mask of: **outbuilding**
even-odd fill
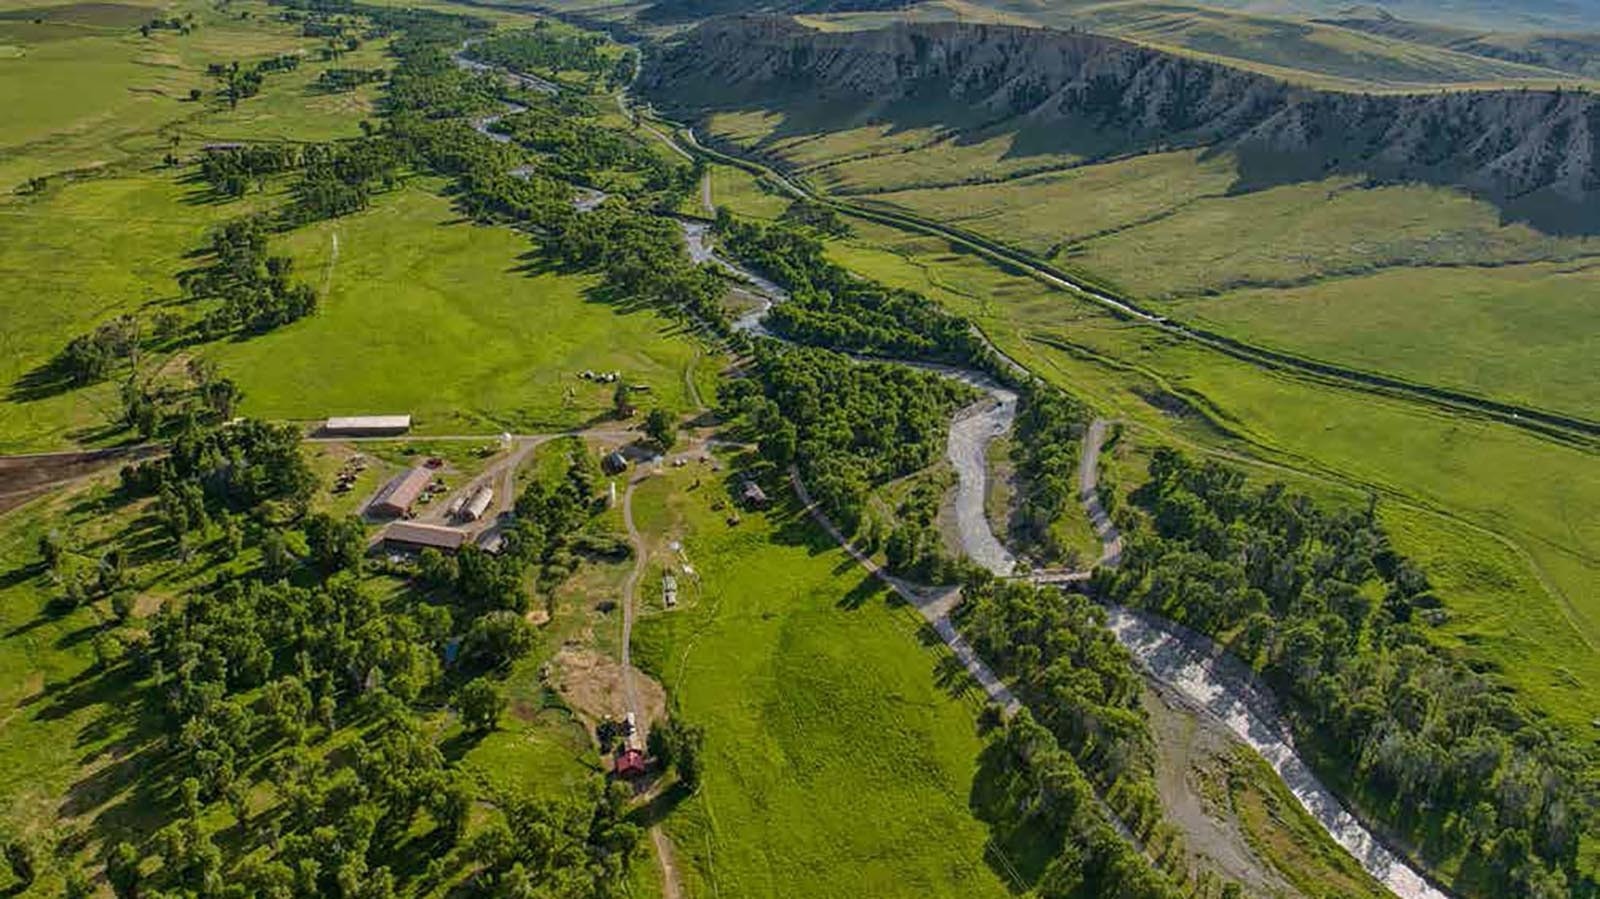
[[[614,765],[614,774],[620,778],[631,779],[643,776],[646,772],[646,762],[644,752],[639,749],[630,747],[626,749],[617,756]]]
[[[433,481],[433,472],[425,466],[417,466],[397,476],[384,486],[368,507],[368,511],[375,515],[394,517],[406,516],[412,506]]]
[[[617,475],[627,470],[628,464],[627,459],[620,450],[615,450],[603,457],[601,464],[603,472],[608,475]]]
[[[746,480],[739,496],[748,508],[764,508],[769,504],[769,499],[762,488],[753,480]]]
[[[365,437],[393,436],[406,433],[411,427],[411,415],[392,415],[332,417],[327,419],[322,429],[323,435],[332,436]]]
[[[382,534],[386,549],[417,552],[429,548],[447,552],[456,552],[468,541],[468,534],[462,530],[436,525],[407,521],[391,523]]]
[[[486,485],[479,488],[461,510],[461,517],[468,521],[478,521],[486,514],[493,500],[494,492],[491,486]]]

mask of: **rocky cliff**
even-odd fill
[[[660,104],[689,113],[712,108],[781,108],[816,128],[849,125],[853,119],[943,125],[955,130],[1011,128],[1028,133],[1027,145],[1039,151],[1105,155],[1176,146],[1201,146],[1236,152],[1241,162],[1240,189],[1352,172],[1382,182],[1416,181],[1463,188],[1498,204],[1507,214],[1552,231],[1600,232],[1600,96],[1582,92],[1504,91],[1385,95],[1326,92],[1296,87],[1270,78],[1097,35],[1007,26],[955,23],[904,25],[874,31],[820,32],[784,17],[748,16],[709,20],[654,55],[644,88]]]

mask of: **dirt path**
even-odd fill
[[[1080,456],[1079,479],[1079,499],[1102,546],[1099,564],[1105,567],[1116,567],[1120,562],[1123,545],[1121,536],[1102,504],[1098,490],[1099,457],[1105,438],[1108,422],[1103,419],[1096,418],[1091,423],[1085,436]]]
[[[662,873],[662,899],[680,899],[683,895],[673,847],[660,825],[656,825],[650,828],[649,832]]]
[[[623,497],[623,518],[628,538],[634,549],[634,564],[624,585],[623,598],[623,627],[621,657],[623,688],[627,708],[643,728],[647,719],[641,713],[637,691],[634,667],[631,663],[631,636],[635,615],[635,598],[637,587],[648,566],[648,547],[634,520],[632,503],[636,487],[651,475],[647,473],[640,473],[631,478]],[[662,894],[665,899],[680,899],[682,892],[672,844],[658,823],[650,828],[649,833],[662,873]]]
[[[637,485],[649,475],[641,473],[630,480],[623,497],[623,516],[628,538],[634,549],[634,564],[624,584],[622,604],[623,608],[623,626],[621,652],[624,692],[628,711],[638,715],[638,698],[631,658],[631,636],[635,615],[635,597],[637,586],[648,564],[648,549],[634,521],[632,509],[632,503]]]
[[[321,291],[323,300],[327,300],[332,279],[340,254],[340,243],[338,230],[330,231],[331,243],[330,256],[326,266]]]
[[[84,480],[97,474],[108,465],[148,458],[166,452],[165,447],[157,444],[145,444],[128,447],[89,451],[0,456],[0,513],[22,505],[30,500],[56,489]]]

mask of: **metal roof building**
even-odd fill
[[[406,514],[415,502],[432,481],[433,471],[423,466],[418,466],[394,478],[381,490],[368,507],[368,511],[374,514],[398,517]]]
[[[494,492],[491,486],[485,485],[476,491],[462,509],[462,517],[469,521],[476,521],[482,518],[489,508],[493,500]]]
[[[458,529],[414,522],[403,521],[393,523],[384,531],[383,537],[386,547],[393,549],[416,550],[431,548],[452,552],[459,550],[468,541],[468,534]]]
[[[323,434],[338,436],[389,436],[403,434],[411,428],[411,415],[393,415],[332,417],[327,419],[322,429]]]

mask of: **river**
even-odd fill
[[[1147,676],[1204,708],[1271,765],[1305,810],[1377,880],[1401,899],[1450,899],[1367,829],[1319,780],[1295,750],[1291,734],[1271,693],[1246,666],[1204,637],[1149,614],[1113,605],[1107,608],[1108,626],[1144,669]],[[985,397],[955,414],[948,433],[947,456],[957,475],[955,507],[960,542],[967,556],[998,576],[1011,576],[1017,561],[995,534],[984,511],[988,484],[987,453],[993,440],[1012,431],[1019,397],[985,372],[905,361],[979,388]],[[690,257],[697,263],[711,262],[747,284],[760,303],[732,323],[736,332],[776,338],[763,322],[773,305],[789,299],[782,287],[715,252],[708,222],[681,221]],[[1105,422],[1096,420],[1087,436],[1080,479],[1085,507],[1104,546],[1101,563],[1113,566],[1120,557],[1122,540],[1100,506],[1096,488],[1098,455]],[[535,76],[505,72],[524,86],[555,93],[559,87]],[[478,72],[495,68],[464,57],[469,41],[454,55],[458,65]],[[589,191],[574,201],[583,212],[605,200],[603,192]],[[474,122],[474,127],[499,142],[510,138],[488,130],[500,114]]]
[[[1270,764],[1305,810],[1379,882],[1401,899],[1449,899],[1349,813],[1297,754],[1289,729],[1271,693],[1247,667],[1206,638],[1146,613],[1113,605],[1107,607],[1108,626],[1151,678],[1203,708]],[[983,372],[916,362],[903,362],[961,380],[985,392],[984,398],[957,413],[950,426],[947,455],[958,476],[954,508],[964,553],[997,576],[1011,575],[1016,560],[994,533],[986,515],[984,501],[988,488],[987,450],[994,439],[1010,432],[1015,420],[1017,395]],[[774,338],[762,321],[772,306],[789,298],[780,287],[718,254],[710,242],[707,223],[685,221],[683,227],[690,254],[696,262],[710,262],[746,282],[761,304],[734,321],[735,331]],[[1084,504],[1103,546],[1102,563],[1113,565],[1121,558],[1121,538],[1100,506],[1097,490],[1098,455],[1106,424],[1096,420],[1086,436],[1080,480]]]

